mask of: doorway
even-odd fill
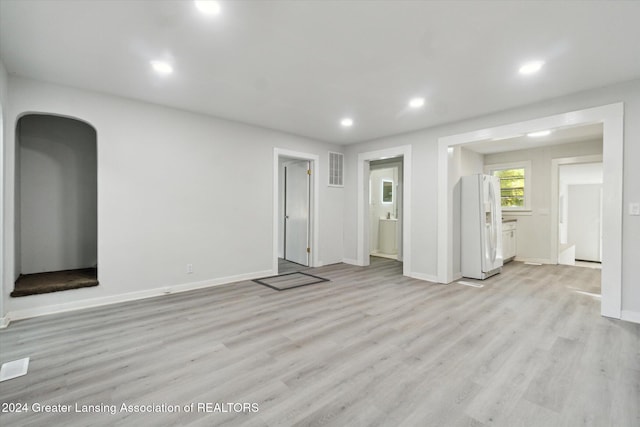
[[[369,178],[369,227],[370,255],[402,261],[402,202],[403,198],[402,189],[402,157],[369,162],[370,173]]]
[[[357,256],[356,265],[365,266],[370,265],[371,230],[369,194],[370,190],[370,170],[372,162],[394,159],[397,163],[402,158],[402,185],[401,189],[402,199],[399,206],[399,214],[402,218],[402,228],[398,230],[401,240],[398,250],[399,259],[403,261],[403,275],[428,280],[432,279],[427,277],[414,275],[411,269],[411,212],[408,208],[411,204],[412,180],[412,152],[410,144],[372,152],[366,152],[358,154],[357,171]]]
[[[305,267],[309,267],[309,254],[310,250],[309,243],[310,229],[309,231],[310,197],[310,162],[305,160],[291,160],[283,159],[284,174],[283,172],[284,184],[283,207],[282,211],[283,219],[283,260]]]
[[[95,129],[87,123],[75,119],[43,114],[28,114],[18,119],[16,131],[17,150],[16,161],[16,211],[17,233],[16,239],[17,277],[11,297],[17,297],[67,290],[98,285],[97,274],[97,137]]]
[[[594,158],[601,158],[601,156],[586,156],[586,158],[558,159],[554,162],[554,172],[558,176],[557,198],[553,198],[556,204],[558,229],[557,244],[557,264],[572,265],[595,268],[601,268],[602,258],[602,219],[603,179],[602,162],[588,162]]]
[[[438,281],[442,283],[452,282],[453,248],[453,228],[451,218],[453,198],[449,191],[449,178],[448,153],[454,147],[486,140],[499,140],[538,131],[566,126],[577,126],[600,123],[603,125],[603,207],[602,220],[604,237],[602,247],[603,262],[601,288],[601,315],[619,319],[622,315],[621,299],[622,292],[622,178],[624,141],[623,134],[623,103],[618,103],[545,117],[439,138],[438,157],[439,180],[438,185],[438,250],[440,255],[438,259]],[[557,222],[551,221],[553,233],[557,233]]]
[[[319,159],[317,155],[276,148],[274,148],[274,170],[273,233],[273,258],[272,271],[274,275],[301,271],[318,265],[318,190],[317,167]]]

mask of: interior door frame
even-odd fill
[[[370,174],[369,165],[371,161],[395,157],[403,157],[403,220],[402,235],[403,275],[412,277],[411,262],[411,211],[412,173],[412,145],[406,145],[375,151],[358,153],[357,170],[357,190],[358,194],[357,205],[357,266],[369,266],[369,255],[369,178]]]
[[[310,193],[309,228],[309,245],[311,252],[309,258],[309,267],[316,267],[320,266],[318,250],[319,246],[319,180],[317,175],[319,170],[319,156],[315,154],[301,152],[275,147],[273,153],[273,203],[272,228],[273,232],[272,237],[272,274],[278,275],[278,244],[280,232],[279,215],[279,187],[280,173],[279,162],[280,158],[295,159],[309,161],[311,173],[310,180]]]
[[[402,231],[404,228],[404,208],[403,204],[404,198],[404,186],[403,182],[404,166],[403,168],[404,159],[401,157],[393,157],[396,161],[377,166],[371,168],[371,161],[369,161],[369,177],[372,171],[387,168],[398,168],[398,181],[394,183],[394,196],[397,202],[397,209],[398,215],[395,217],[398,219],[399,231],[396,236],[397,252],[396,260],[403,262],[403,235]],[[369,216],[369,222],[367,230],[369,230],[369,244],[371,239],[371,220]],[[373,190],[374,189],[369,189],[369,195]]]
[[[448,193],[449,183],[449,176],[448,152],[449,148],[483,140],[506,138],[535,131],[572,125],[603,123],[603,255],[601,290],[601,315],[618,319],[622,316],[622,241],[623,195],[624,103],[615,103],[602,106],[563,113],[505,125],[497,126],[439,138],[438,145],[438,282],[449,283],[453,280],[453,229],[452,222],[449,218],[452,211],[452,194]]]

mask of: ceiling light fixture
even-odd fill
[[[525,63],[525,64],[521,66],[519,70],[520,74],[529,75],[529,74],[533,74],[539,71],[543,66],[545,64],[544,61],[533,61],[531,62]]]
[[[221,7],[219,1],[209,0],[195,0],[194,2],[197,9],[201,12],[208,15],[218,15],[221,11]]]
[[[170,74],[173,72],[173,68],[169,63],[162,61],[151,61],[151,65],[155,71],[159,73],[159,74],[166,75]]]
[[[340,121],[342,122],[340,122],[343,127],[351,127],[353,124],[353,120],[350,118],[345,118]]]
[[[412,108],[416,108],[416,109],[421,107],[424,106],[425,102],[425,99],[420,97],[418,97],[410,100],[409,105]]]
[[[542,137],[547,136],[551,134],[551,130],[542,130],[544,131],[539,131],[535,132],[527,133],[527,136],[530,137],[536,138],[537,137]]]

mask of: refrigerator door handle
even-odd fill
[[[494,187],[493,182],[489,181],[489,196],[490,210],[491,222],[489,226],[490,230],[490,252],[491,262],[495,263],[496,258],[497,254],[497,231],[496,222],[497,220],[495,216],[496,212],[496,199]]]

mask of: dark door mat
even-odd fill
[[[330,281],[331,280],[301,272],[296,272],[279,275],[252,280],[255,282],[275,290],[279,291],[301,287]]]
[[[9,296],[17,297],[54,292],[87,287],[97,286],[99,283],[97,279],[97,268],[86,268],[84,269],[79,269],[20,275],[15,284],[14,289]]]

